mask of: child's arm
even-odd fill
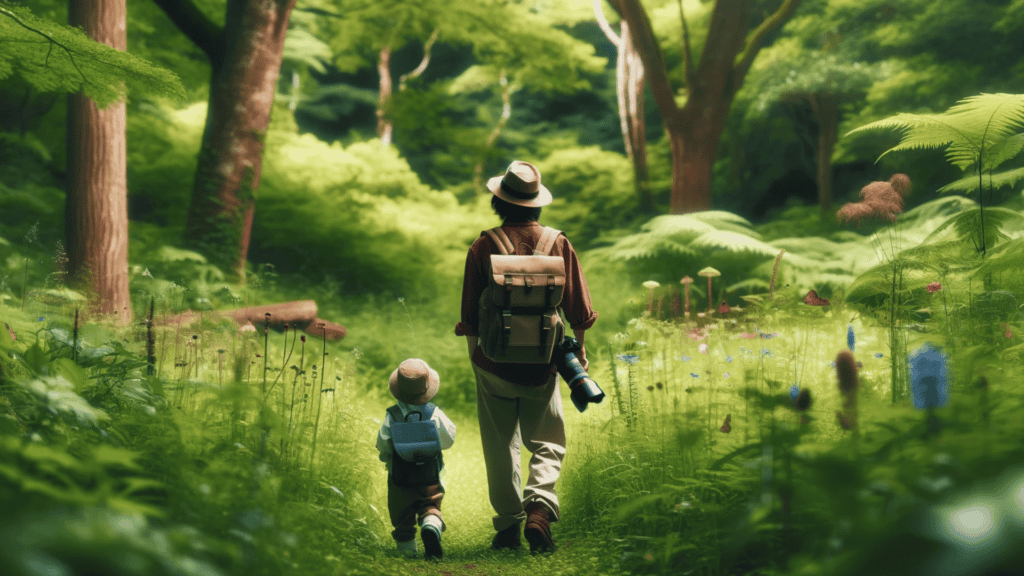
[[[390,415],[386,413],[376,440],[376,447],[379,452],[379,459],[386,464],[391,462],[392,450],[390,439]]]
[[[451,447],[454,443],[456,431],[456,427],[440,408],[435,408],[434,414],[432,419],[438,427],[440,443],[443,450]]]

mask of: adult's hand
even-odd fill
[[[574,338],[579,342],[581,350],[580,349],[580,354],[578,359],[583,367],[584,371],[588,371],[588,361],[586,357],[586,350],[584,344],[585,331],[581,330],[573,330]]]

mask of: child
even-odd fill
[[[439,390],[439,376],[422,359],[406,359],[391,375],[389,385],[392,394],[398,402],[389,408],[376,440],[380,460],[386,464],[388,472],[388,503],[390,519],[394,528],[392,535],[400,552],[409,557],[415,557],[417,553],[415,537],[417,522],[420,526],[426,559],[442,558],[441,534],[446,528],[439,508],[445,491],[437,475],[426,484],[409,477],[395,477],[395,473],[406,470],[409,465],[404,460],[396,464],[395,460],[400,458],[396,453],[391,428],[392,423],[417,422],[426,413],[432,412],[428,419],[434,423],[441,450],[453,446],[456,427],[441,410],[429,402]],[[444,465],[439,460],[430,474]],[[401,415],[402,420],[397,422],[394,416]],[[410,418],[410,413],[419,413]]]

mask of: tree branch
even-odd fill
[[[689,35],[687,22],[683,11],[682,0],[677,0],[682,27],[683,41],[685,81],[688,89],[692,89],[695,83],[692,60],[691,44]]]
[[[766,19],[747,37],[747,41],[733,69],[733,90],[736,91],[742,84],[743,80],[760,49],[765,36],[783,25],[793,14],[799,5],[801,0],[785,0],[778,10]]]
[[[596,18],[601,29],[612,44],[618,47],[620,47],[621,40],[611,27],[606,18],[601,7],[601,0],[594,0],[594,9]]]
[[[202,12],[193,0],[152,0],[163,11],[181,32],[206,54],[211,63],[221,59],[223,50],[221,40],[225,31]]]
[[[0,14],[7,16],[13,20],[19,25],[24,28],[43,37],[48,41],[49,45],[44,65],[48,66],[49,55],[53,45],[57,45],[66,52],[73,66],[82,78],[84,83],[92,84],[80,69],[75,61],[73,52],[68,47],[53,39],[51,35],[30,26],[23,21],[15,14],[1,7],[0,8]]]
[[[432,46],[438,38],[439,33],[439,29],[435,29],[424,45],[424,54],[422,60],[416,68],[409,72],[400,76],[399,83],[399,91],[404,90],[405,86],[406,80],[410,78],[415,78],[421,75],[426,69],[430,60]]]

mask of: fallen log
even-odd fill
[[[161,324],[171,326],[183,326],[199,321],[204,317],[232,318],[238,326],[251,325],[257,329],[269,324],[269,328],[281,332],[287,324],[292,329],[304,331],[308,334],[323,338],[325,330],[327,340],[338,340],[344,337],[348,331],[342,326],[317,317],[317,306],[314,300],[300,300],[290,302],[246,307],[230,310],[204,312],[202,313],[190,310],[167,319]],[[323,327],[317,327],[322,322]]]

